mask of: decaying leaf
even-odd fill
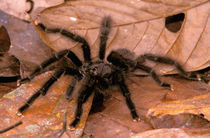
[[[2,82],[4,78],[1,77],[8,77],[19,76],[20,67],[20,63],[18,59],[14,56],[8,53],[11,44],[9,35],[5,27],[1,25],[0,26],[0,82]]]
[[[58,136],[62,128],[63,122],[64,113],[67,112],[67,129],[65,135],[73,137],[81,137],[85,123],[91,106],[90,102],[84,105],[84,112],[81,121],[76,130],[72,131],[69,128],[69,123],[74,119],[74,115],[76,107],[76,98],[69,102],[64,98],[64,92],[70,80],[70,77],[66,76],[61,77],[58,82],[57,82],[51,87],[46,96],[40,97],[35,101],[29,109],[24,112],[22,117],[16,115],[16,113],[19,107],[24,104],[29,97],[38,90],[41,86],[49,77],[52,73],[48,72],[39,76],[38,76],[32,81],[26,84],[22,85],[17,89],[12,92],[5,95],[0,101],[0,112],[1,110],[0,119],[0,130],[17,122],[17,120],[22,120],[23,124],[1,135],[2,136],[16,137],[17,136],[30,137],[34,137],[41,136],[39,137],[52,136]],[[75,89],[78,90],[79,86]],[[88,99],[92,101],[92,98]]]
[[[166,137],[173,137],[177,138],[181,137],[188,138],[196,138],[200,137],[205,138],[210,137],[210,130],[208,129],[184,129],[178,128],[174,128],[172,129],[159,129],[148,131],[132,136],[132,138],[149,138]]]
[[[15,56],[7,54],[2,55],[4,56],[0,56],[0,63],[1,61],[0,68],[0,77],[8,77],[19,76],[20,67],[20,63],[18,59]]]
[[[206,95],[202,95],[196,96],[192,98],[181,100],[174,101],[170,102],[161,103],[154,107],[149,109],[148,114],[148,116],[162,116],[168,114],[175,115],[181,113],[186,113],[199,114],[203,114],[206,119],[210,120],[210,94],[204,94]]]
[[[76,1],[69,1],[64,4],[48,8],[41,12],[40,16],[43,23],[50,28],[63,28],[85,37],[91,45],[91,51],[93,59],[97,57],[99,44],[99,28],[101,20],[103,17],[108,15],[112,17],[114,24],[108,41],[107,54],[113,49],[122,48],[127,48],[133,51],[138,55],[146,53],[154,53],[159,55],[172,57],[183,64],[188,72],[202,69],[210,65],[209,59],[210,59],[209,33],[210,21],[209,12],[210,2],[206,0],[200,0],[160,1],[155,1],[151,0],[147,1],[129,0],[104,1],[100,0],[78,0]],[[45,43],[56,51],[63,49],[72,49],[81,59],[82,53],[79,44],[72,41],[58,34],[45,33],[39,30],[38,31],[42,39]],[[185,16],[179,31],[175,33],[168,30],[165,26],[165,18],[182,12]],[[172,68],[161,65],[157,65],[156,68],[163,74],[176,72]],[[155,67],[155,64],[151,65]]]
[[[28,20],[28,17],[27,19],[25,12],[26,14],[26,11],[30,9],[30,3],[27,2],[27,0],[20,0],[16,1],[12,0],[1,0],[0,10],[1,10],[20,19],[24,20]],[[60,4],[64,2],[64,0],[36,0],[34,4],[35,4],[33,10],[33,12],[37,11],[38,8],[49,7],[51,6]]]
[[[151,117],[150,121],[154,129],[162,128],[209,128],[210,130],[210,121],[209,121],[202,116],[203,114],[198,115],[186,113],[180,113],[182,114],[172,115],[165,115],[158,117]]]
[[[0,55],[2,55],[7,52],[8,52],[9,49],[11,44],[9,35],[6,29],[3,25],[0,25]]]

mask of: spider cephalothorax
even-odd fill
[[[31,96],[23,106],[19,108],[18,112],[23,113],[41,94],[45,95],[50,86],[63,74],[72,76],[71,82],[67,88],[65,94],[66,99],[69,100],[72,98],[72,93],[77,82],[78,81],[82,81],[82,85],[79,91],[79,96],[77,99],[77,107],[74,121],[69,125],[74,127],[80,122],[80,118],[82,114],[82,106],[87,100],[90,95],[94,92],[94,99],[97,98],[97,95],[106,94],[103,92],[111,86],[115,85],[119,87],[122,94],[125,97],[126,103],[130,111],[132,117],[134,121],[139,121],[140,119],[136,111],[135,105],[132,101],[129,90],[126,84],[125,79],[128,75],[128,74],[132,74],[135,70],[140,69],[150,74],[157,84],[163,87],[171,89],[170,84],[162,82],[157,75],[153,69],[143,64],[146,60],[150,60],[156,62],[162,63],[175,66],[182,76],[189,78],[189,74],[184,71],[180,64],[175,61],[171,59],[166,57],[158,56],[151,54],[146,54],[135,57],[134,53],[127,49],[119,49],[111,51],[105,60],[106,43],[111,29],[112,22],[110,17],[104,17],[101,24],[100,35],[99,54],[99,58],[96,62],[91,60],[91,56],[90,47],[87,41],[82,37],[69,31],[63,29],[57,28],[48,28],[41,23],[38,24],[39,28],[48,33],[58,33],[75,41],[80,42],[83,51],[84,59],[83,63],[71,50],[67,49],[60,51],[56,53],[50,58],[42,63],[27,77],[20,80],[21,83],[34,78],[38,74],[45,68],[55,62],[63,58],[70,59],[75,66],[66,65],[57,69],[50,79],[35,93]]]

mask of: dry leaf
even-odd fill
[[[204,117],[209,120],[210,120],[210,94],[205,94],[207,95],[203,95],[195,96],[195,97],[183,100],[179,100],[175,101],[162,103],[154,107],[149,109],[148,114],[148,116],[160,116],[164,115],[169,114],[173,115],[181,113],[185,113],[200,114],[204,114]]]
[[[179,113],[181,114],[173,115],[165,115],[158,117],[152,117],[150,118],[150,122],[155,129],[162,128],[209,128],[210,130],[210,121],[209,121],[203,117],[203,114],[198,115],[187,113]]]
[[[16,1],[12,0],[1,0],[0,3],[1,3],[0,6],[0,10],[1,10],[20,19],[25,20],[29,20],[26,16],[25,12],[30,9],[30,3],[25,1],[28,1],[26,0],[20,0]],[[34,1],[34,8],[32,12],[33,15],[34,13],[38,8],[44,7],[46,7],[44,8],[49,7],[60,4],[64,2],[64,0],[38,0]]]
[[[20,67],[20,63],[18,59],[14,56],[12,55],[6,54],[2,56],[0,56],[0,63],[1,61],[0,68],[0,77],[10,77],[19,76]]]
[[[10,39],[8,33],[6,29],[3,25],[0,25],[0,55],[4,54],[4,53],[8,52],[9,49],[11,44]]]
[[[160,1],[146,0],[142,1],[134,0],[117,0],[111,1],[79,0],[77,1],[70,1],[54,7],[48,8],[41,12],[40,16],[43,23],[50,28],[55,27],[63,28],[85,37],[91,46],[92,59],[93,58],[97,57],[99,44],[99,28],[101,20],[104,16],[108,15],[112,17],[114,24],[108,41],[107,50],[107,55],[112,49],[123,48],[127,48],[133,51],[138,55],[146,53],[154,53],[159,55],[172,57],[183,64],[187,71],[193,71],[202,69],[210,65],[209,58],[210,60],[209,29],[210,26],[209,13],[210,2],[206,0],[195,0],[165,1],[167,0]],[[72,41],[58,34],[45,33],[39,30],[38,31],[42,39],[45,43],[56,51],[63,49],[71,49],[81,58],[83,57],[79,44]],[[165,26],[165,17],[178,13],[185,13],[185,18],[180,31],[176,33],[169,31]],[[156,67],[162,74],[175,72],[171,67],[157,65]],[[155,64],[151,65],[155,66]]]
[[[53,74],[49,72],[36,77],[33,81],[26,84],[22,85],[17,89],[12,92],[5,95],[0,101],[0,112],[1,110],[0,119],[0,129],[2,129],[13,124],[17,122],[17,120],[22,120],[23,124],[7,132],[2,134],[1,136],[14,137],[18,136],[29,137],[35,137],[39,136],[41,137],[53,136],[57,135],[58,136],[62,128],[63,122],[64,113],[67,112],[67,125],[74,119],[74,115],[76,107],[76,98],[69,102],[64,98],[64,92],[70,80],[70,77],[64,76],[62,77],[51,87],[46,96],[40,97],[34,102],[30,108],[23,113],[23,117],[16,116],[16,113],[19,107],[23,105],[30,96],[38,90],[41,86],[49,77],[49,76]],[[73,137],[81,137],[83,130],[89,111],[91,104],[86,104],[82,107],[84,107],[84,112],[80,123],[74,132],[70,130],[68,125],[67,128],[66,135]],[[79,86],[75,89],[78,90]],[[92,101],[92,98],[88,99]],[[86,102],[89,103],[91,102]]]
[[[210,137],[210,130],[208,129],[186,129],[174,128],[172,129],[159,129],[148,131],[141,133],[138,134],[134,136],[131,137],[134,138],[149,138],[166,137],[172,137],[177,138],[181,137],[188,138],[202,138],[200,137],[205,138]]]

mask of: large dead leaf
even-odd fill
[[[132,138],[149,138],[166,137],[172,137],[177,138],[181,137],[188,138],[202,138],[200,137],[205,138],[210,137],[210,130],[206,129],[186,129],[175,128],[171,129],[160,129],[148,131],[132,136]]]
[[[205,94],[207,95],[202,95],[187,99],[183,100],[178,100],[176,101],[163,103],[156,106],[152,108],[148,111],[148,116],[160,116],[168,114],[172,114],[172,115],[181,113],[185,113],[204,114],[205,118],[209,120],[210,120],[210,94]]]
[[[30,3],[25,0],[20,0],[16,1],[12,0],[0,0],[0,10],[1,10],[20,19],[27,20],[29,20],[26,16],[25,12],[30,9]],[[37,8],[44,8],[60,4],[64,2],[64,0],[38,0],[34,1],[34,7],[32,13],[33,15],[35,11],[36,13],[40,10]]]
[[[17,122],[17,120],[22,120],[23,124],[14,129],[11,130],[5,133],[1,134],[1,137],[15,137],[19,136],[28,137],[38,137],[36,136],[45,137],[50,137],[59,135],[63,125],[64,118],[64,113],[67,112],[67,125],[74,119],[74,116],[76,107],[76,103],[77,95],[72,101],[68,102],[64,97],[64,92],[71,78],[65,76],[60,78],[58,82],[57,82],[51,87],[46,96],[38,98],[34,103],[27,111],[23,113],[23,118],[16,115],[18,108],[26,102],[27,98],[38,90],[41,86],[49,77],[53,73],[46,73],[41,75],[36,78],[31,82],[23,85],[14,91],[5,95],[0,101],[0,112],[1,110],[0,118],[0,129],[6,128],[6,127],[11,125]],[[65,134],[70,137],[81,137],[85,123],[91,106],[90,102],[87,103],[89,104],[85,104],[84,109],[83,115],[80,123],[75,131],[70,131],[69,126],[67,126],[67,131],[66,130]],[[79,86],[75,89],[78,90]],[[93,100],[90,97],[89,100]]]
[[[56,27],[63,28],[83,36],[87,39],[91,46],[92,59],[93,58],[97,57],[99,40],[99,28],[101,20],[104,16],[108,15],[112,17],[114,24],[108,41],[107,50],[107,55],[112,49],[123,48],[127,48],[133,51],[138,55],[143,54],[148,52],[171,57],[181,62],[185,67],[187,71],[192,71],[202,69],[209,66],[210,53],[209,38],[210,21],[209,19],[210,3],[206,0],[189,0],[169,1],[165,0],[159,1],[148,0],[150,1],[128,0],[112,0],[108,1],[98,0],[78,0],[76,1],[70,1],[55,7],[48,8],[41,12],[40,16],[43,23],[49,27]],[[72,49],[82,59],[82,53],[79,45],[76,43],[58,34],[48,34],[38,30],[44,42],[56,51],[63,49]],[[181,30],[176,33],[170,32],[165,26],[165,17],[176,14],[181,12],[185,14],[185,19],[182,25]],[[162,73],[170,73],[174,72],[171,67],[162,66],[155,66]]]

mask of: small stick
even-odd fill
[[[58,137],[59,138],[63,135],[66,130],[67,122],[67,112],[65,112],[64,115],[63,127]]]
[[[0,130],[0,134],[8,131],[22,124],[24,122],[20,121],[11,126],[2,130]]]

